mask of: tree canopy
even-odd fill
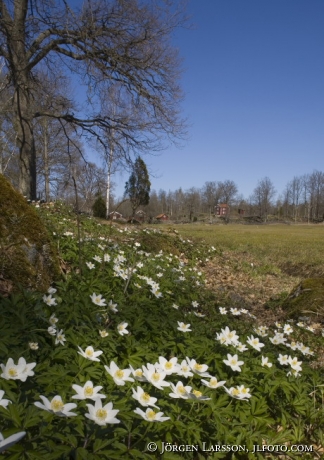
[[[12,89],[13,120],[19,151],[19,187],[22,193],[32,199],[36,199],[36,161],[34,131],[35,118],[46,117],[58,120],[63,127],[70,125],[86,138],[94,137],[108,147],[102,139],[114,131],[114,143],[119,142],[118,148],[126,155],[162,148],[164,139],[175,140],[184,134],[184,124],[179,113],[179,102],[182,97],[179,81],[180,62],[177,51],[171,44],[172,32],[185,22],[182,8],[178,9],[178,2],[129,0],[96,0],[83,2],[79,8],[65,0],[0,0],[0,54],[5,61],[6,87]],[[74,105],[57,87],[54,92],[47,88],[46,94],[40,102],[39,97],[44,93],[41,74],[71,77],[86,90],[84,104]],[[112,111],[109,99],[112,86],[119,96],[115,98]]]

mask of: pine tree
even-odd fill
[[[92,207],[94,217],[96,217],[104,219],[106,218],[106,206],[105,201],[101,195],[98,195]]]

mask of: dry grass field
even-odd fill
[[[222,299],[230,301],[232,304],[243,305],[255,311],[260,317],[260,309],[263,311],[265,305],[285,297],[302,280],[309,277],[324,277],[324,225],[287,225],[281,224],[259,225],[226,225],[184,224],[175,226],[167,226],[175,229],[186,239],[196,239],[203,240],[217,249],[218,255],[212,260],[205,263],[203,269],[207,275],[208,285]],[[282,313],[279,308],[275,308],[274,315],[279,320]],[[272,321],[275,317],[267,310],[268,322]]]
[[[320,224],[314,225],[301,224],[291,225],[278,224],[262,225],[215,225],[185,224],[174,227],[185,237],[203,239],[210,245],[214,245],[218,249],[231,252],[241,257],[243,262],[245,258],[249,259],[255,259],[255,263],[266,271],[271,269],[276,272],[280,272],[299,277],[314,276],[324,276],[324,225]]]

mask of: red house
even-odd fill
[[[230,209],[228,204],[220,204],[215,207],[215,215],[218,216],[226,216],[230,213],[229,212]]]
[[[165,221],[169,219],[169,216],[163,213],[161,214],[160,214],[157,216],[155,218],[160,221]]]

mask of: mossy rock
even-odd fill
[[[5,177],[0,174],[0,294],[7,295],[11,292],[22,288],[30,290],[46,290],[55,277],[59,275],[59,268],[57,256],[51,242],[50,237],[45,227],[33,206],[28,204],[24,197],[14,189]]]
[[[171,253],[176,255],[180,255],[180,252],[176,245],[176,241],[174,237],[161,233],[155,233],[153,234],[142,234],[138,239],[141,244],[141,249],[148,252],[157,253],[161,250],[164,252]]]
[[[286,300],[283,302],[282,307],[287,314],[288,317],[296,319],[304,316],[309,317],[318,321],[324,321],[324,278],[309,278],[304,280],[295,288],[293,290]]]

